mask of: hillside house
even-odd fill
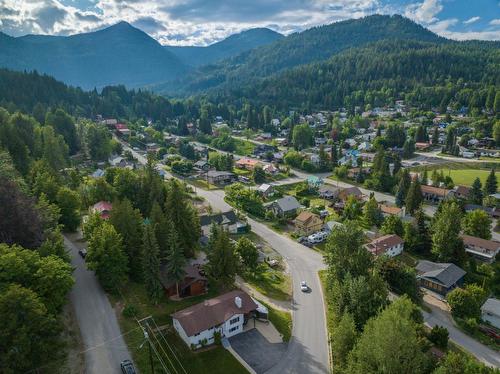
[[[166,264],[162,264],[160,267],[160,281],[164,289],[165,293],[168,297],[176,296],[180,298],[202,295],[208,292],[208,280],[205,276],[201,274],[199,268],[189,264],[184,267],[184,277],[182,281],[176,282],[168,277],[166,269]]]
[[[98,203],[94,204],[91,208],[91,213],[98,213],[102,219],[106,220],[109,219],[111,210],[112,210],[112,205],[110,202],[104,201],[99,201]]]
[[[297,233],[304,236],[308,236],[313,233],[321,230],[323,226],[323,222],[319,216],[311,212],[303,211],[295,218],[294,222]]]
[[[406,214],[405,211],[405,207],[400,208],[396,206],[391,206],[384,204],[379,204],[379,208],[381,211],[383,216],[385,217],[393,215],[398,217],[402,219],[403,218],[404,218]]]
[[[472,236],[463,234],[461,237],[463,241],[466,253],[468,253],[479,260],[489,263],[494,262],[496,256],[500,250],[500,243],[495,241],[489,240],[484,239]]]
[[[200,215],[200,225],[203,236],[209,236],[212,225],[214,224],[222,228],[230,233],[235,234],[243,231],[247,225],[239,221],[238,218],[233,210],[228,210],[230,211],[208,215]]]
[[[364,196],[360,189],[358,187],[352,186],[354,187],[350,187],[342,189],[341,189],[338,195],[338,197],[340,200],[345,202],[348,198],[350,196],[354,196],[357,200],[362,200]]]
[[[208,183],[215,185],[224,185],[232,183],[236,181],[237,180],[237,176],[233,173],[225,171],[223,171],[209,170],[207,173],[206,178],[207,176]]]
[[[445,296],[456,287],[461,287],[463,284],[464,277],[466,273],[464,270],[452,263],[436,263],[425,260],[420,260],[416,267],[418,281],[421,287],[423,287],[439,294]]]
[[[466,186],[458,185],[453,188],[454,194],[455,197],[466,200],[467,198],[468,200],[469,194],[471,189],[470,188]]]
[[[274,193],[275,192],[273,186],[269,184],[262,184],[257,190],[264,198],[268,198],[272,196]]]
[[[216,332],[220,334],[221,338],[228,338],[243,332],[243,328],[251,318],[263,316],[267,316],[267,309],[263,306],[259,304],[247,294],[240,290],[236,290],[202,302],[172,314],[173,326],[183,341],[191,348],[198,348],[205,345],[214,344]]]
[[[332,200],[337,198],[340,191],[340,188],[330,185],[326,184],[320,187],[318,192],[320,197],[324,199]]]
[[[424,199],[425,200],[432,203],[438,203],[452,195],[453,193],[452,191],[447,189],[433,186],[423,185],[421,187],[422,195]]]
[[[286,196],[266,205],[267,208],[273,212],[275,216],[280,217],[292,217],[296,215],[298,210],[301,206],[295,197],[291,196]]]
[[[388,234],[373,240],[369,243],[365,245],[365,248],[375,256],[386,255],[390,257],[396,256],[402,253],[404,249],[404,242],[402,238],[397,235],[393,234]]]
[[[260,166],[261,166],[261,163],[258,161],[253,159],[247,158],[241,158],[235,162],[235,167],[242,169],[249,170],[251,171],[255,169],[255,167]]]
[[[493,298],[488,298],[481,308],[481,319],[486,322],[495,327],[500,329],[500,300]]]

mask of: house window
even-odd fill
[[[200,334],[201,333],[197,333],[193,336],[199,336]]]
[[[239,316],[230,320],[230,325],[232,325],[238,322],[239,322],[240,318]]]
[[[240,327],[236,326],[229,329],[229,331],[230,333],[235,331],[239,329],[239,328]]]

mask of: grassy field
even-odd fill
[[[234,153],[238,155],[240,155],[245,156],[253,153],[255,146],[255,144],[249,141],[235,138],[233,138],[236,146]]]
[[[441,169],[437,169],[439,173],[442,170],[445,176],[449,175],[452,178],[455,185],[460,185],[471,186],[476,178],[479,177],[483,186],[486,180],[486,179],[490,172],[489,170],[469,169],[455,169],[443,168]],[[498,181],[498,175],[497,178]]]
[[[266,264],[261,264],[255,275],[245,275],[243,279],[258,291],[268,297],[277,300],[290,300],[291,296],[291,281],[289,276],[285,273],[283,271],[272,269]]]
[[[140,318],[148,316],[153,316],[158,326],[165,327],[165,337],[188,373],[213,374],[224,372],[239,374],[247,373],[246,369],[224,348],[216,346],[212,349],[201,352],[192,352],[177,335],[171,326],[171,319],[170,314],[200,302],[205,299],[215,296],[213,291],[206,295],[191,298],[177,302],[172,301],[162,298],[157,306],[153,305],[149,302],[143,285],[131,283],[121,289],[121,297],[111,297],[111,302],[117,306],[116,310],[121,310],[126,305],[132,305],[137,310],[134,317],[125,317],[122,313],[118,313],[118,320],[126,342],[131,352],[136,365],[141,373],[146,374],[151,373],[147,346],[144,342],[143,333],[139,328],[135,318]],[[169,370],[181,372],[180,364],[174,364],[175,370]],[[154,367],[161,368],[160,364],[157,360]]]
[[[287,342],[290,340],[292,332],[292,320],[291,313],[280,310],[278,310],[259,300],[260,303],[264,305],[268,308],[269,315],[269,320],[283,337],[283,341]]]

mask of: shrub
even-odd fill
[[[127,318],[132,318],[136,316],[138,314],[138,310],[136,306],[132,304],[127,304],[124,308],[122,312],[122,315]]]
[[[449,335],[448,331],[445,327],[439,326],[434,326],[431,331],[429,335],[429,340],[433,343],[439,348],[444,349],[446,349],[448,345],[448,341]]]

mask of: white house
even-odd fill
[[[494,327],[500,328],[500,300],[493,298],[488,298],[481,308],[481,319],[486,322],[490,323]]]
[[[241,225],[234,211],[232,210],[228,210],[230,211],[209,215],[200,215],[200,222],[201,230],[203,235],[209,237],[212,225],[214,224],[233,234],[238,232],[238,230]]]
[[[376,256],[382,255],[386,255],[390,257],[396,256],[402,253],[404,248],[404,242],[402,238],[397,235],[393,234],[389,234],[378,238],[373,240],[369,243],[365,245],[365,248]]]
[[[172,314],[173,324],[174,328],[182,339],[189,347],[196,348],[215,343],[215,333],[220,333],[221,338],[228,338],[243,332],[244,327],[250,318],[259,317],[263,317],[267,318],[268,309],[258,303],[247,294],[240,290],[236,290],[202,302]]]

